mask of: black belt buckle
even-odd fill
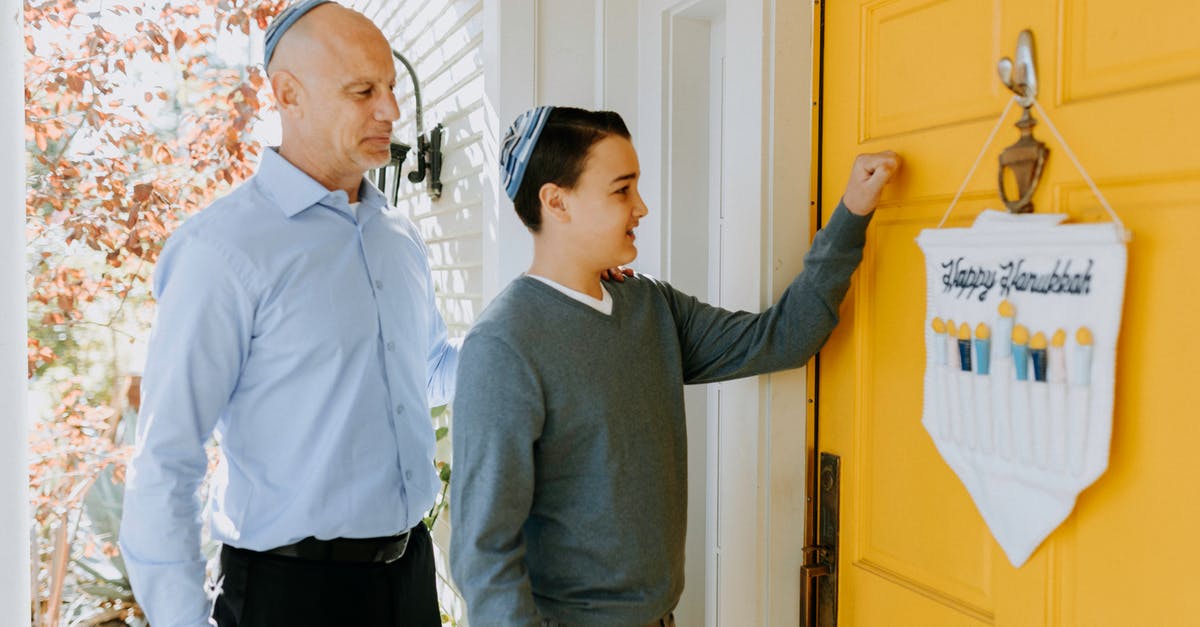
[[[373,561],[389,564],[402,558],[406,551],[407,545],[412,532],[405,532],[393,542],[386,543],[379,548]]]

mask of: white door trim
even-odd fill
[[[721,239],[722,139],[723,112],[724,0],[703,0],[672,6],[665,18],[664,51],[666,79],[662,87],[664,100],[663,181],[646,180],[644,184],[661,186],[663,201],[654,209],[662,213],[663,278],[682,291],[709,303],[719,303],[722,261]],[[718,615],[720,558],[718,542],[720,499],[720,393],[719,384],[685,388],[688,443],[688,495],[685,576],[686,586],[675,615],[679,624],[702,625]]]
[[[659,208],[662,215],[664,279],[675,282],[689,252],[676,249],[688,239],[687,219],[677,214],[702,197],[707,208],[707,177],[699,178],[688,156],[692,150],[703,151],[709,143],[679,132],[696,113],[697,101],[708,103],[708,96],[688,98],[678,82],[693,80],[693,64],[709,65],[711,46],[687,46],[696,22],[723,22],[725,63],[722,165],[717,173],[710,173],[706,152],[702,152],[703,172],[720,176],[725,198],[723,220],[709,216],[709,225],[718,220],[722,227],[716,243],[718,247],[707,259],[720,258],[719,275],[707,286],[720,285],[720,294],[709,293],[708,301],[730,309],[760,310],[768,301],[764,296],[766,214],[764,104],[770,86],[764,81],[765,20],[764,5],[724,0],[690,0],[682,2],[643,2],[642,24],[658,24],[659,32],[640,44],[649,54],[642,55],[639,116],[662,119],[659,147],[639,145],[640,152],[659,155],[658,171],[662,173]],[[765,532],[770,482],[764,456],[768,407],[765,403],[766,381],[761,378],[723,383],[709,398],[709,416],[689,416],[689,459],[705,456],[704,625],[763,625],[767,610],[769,582],[764,568],[769,540]],[[691,612],[697,582],[691,577],[681,605],[681,613]],[[706,436],[703,450],[696,432],[703,426]],[[691,507],[690,528],[697,529],[695,509]],[[689,498],[694,500],[697,490],[693,484]],[[660,77],[657,86],[649,77]]]
[[[764,297],[774,303],[801,269],[810,241],[810,213],[814,198],[811,179],[816,103],[812,93],[812,29],[813,7],[810,3],[769,1],[768,6],[767,79],[769,83],[765,132],[767,167],[763,169],[766,204],[765,222],[769,227],[765,242]],[[763,568],[766,580],[764,604],[766,608],[765,625],[795,625],[800,623],[799,608],[805,525],[806,448],[808,391],[806,368],[766,376],[764,424],[765,439],[764,462],[768,488],[764,510],[767,550]]]
[[[724,235],[719,237],[724,263],[718,268],[709,257],[711,272],[721,274],[709,284],[709,301],[734,309],[758,310],[773,304],[799,270],[808,247],[812,131],[811,82],[811,7],[802,3],[746,2],[726,0],[645,1],[640,21],[639,115],[646,127],[662,129],[658,135],[644,134],[639,143],[644,169],[663,173],[658,203],[662,217],[664,279],[671,280],[682,253],[674,248],[672,212],[680,210],[678,192],[687,183],[672,180],[680,171],[670,160],[680,141],[671,134],[679,125],[673,116],[686,115],[688,104],[670,101],[676,59],[672,31],[679,16],[701,19],[723,14],[726,45],[722,188],[725,196]],[[806,382],[804,369],[722,385],[719,402],[715,393],[708,398],[722,425],[707,424],[705,625],[798,624],[799,568],[802,563],[804,518]],[[696,592],[691,578],[685,598]],[[695,457],[700,451],[692,444],[690,454]]]

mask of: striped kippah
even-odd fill
[[[552,106],[539,106],[522,113],[509,128],[504,138],[500,153],[500,170],[506,195],[512,200],[515,198],[534,148],[553,108]]]
[[[270,63],[277,45],[287,31],[303,16],[318,6],[331,2],[331,0],[303,0],[288,7],[278,14],[268,27],[265,33],[264,67]]]

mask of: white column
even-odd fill
[[[0,58],[12,61],[0,64],[0,400],[0,480],[0,625],[28,625],[30,614],[30,591],[26,405],[26,307],[24,275],[24,195],[25,187],[24,164],[23,64],[15,61],[24,58],[23,41],[22,3],[18,0],[0,0]]]
[[[498,152],[506,129],[518,114],[536,104],[537,93],[538,0],[484,0],[484,84],[489,129],[485,146],[495,146],[485,154],[484,180],[483,271],[483,298],[485,305],[514,278],[527,269],[532,259],[532,239],[514,211],[502,188],[498,172]]]

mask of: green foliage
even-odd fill
[[[450,413],[446,404],[431,409],[431,418],[435,424],[435,440],[438,444],[438,453],[435,464],[442,486],[433,506],[424,518],[425,525],[432,531],[441,513],[448,509],[449,505],[448,490],[451,473],[450,463],[440,458],[448,456],[448,443]]]

